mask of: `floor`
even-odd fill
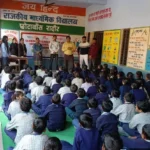
[[[73,126],[72,125],[71,121],[68,117],[67,119],[67,123],[66,130],[59,132],[52,132],[46,131],[46,133],[49,137],[53,137],[55,136],[59,138],[60,140],[64,140],[67,141],[72,144],[73,142],[75,130]],[[0,121],[2,124],[2,132],[3,142],[4,150],[8,150],[6,149],[10,146],[15,146],[12,140],[4,133],[4,129],[8,121],[8,120],[2,111],[1,113],[0,111]],[[3,99],[1,94],[0,97],[0,106],[3,102]]]

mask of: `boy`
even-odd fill
[[[31,107],[32,103],[31,100],[27,99],[28,98],[23,98],[20,102],[20,107],[23,112],[16,115],[15,116],[10,122],[6,125],[5,132],[16,144],[20,141],[22,137],[28,134],[31,134],[33,131],[32,127],[34,119],[35,119],[35,114],[31,113],[30,112]]]
[[[49,71],[48,74],[47,78],[46,76],[43,82],[44,85],[49,86],[53,78],[53,74],[52,71]]]
[[[83,85],[83,80],[84,79],[80,78],[80,76],[79,72],[75,72],[75,77],[72,81],[72,84],[74,84],[78,86],[78,89],[81,88],[82,83]]]
[[[70,93],[71,93],[70,89],[71,83],[71,81],[67,79],[65,81],[65,86],[59,89],[58,94],[60,94],[61,98],[62,99],[65,94]]]
[[[34,88],[31,92],[31,101],[33,102],[37,102],[40,96],[43,95],[43,91],[44,87],[42,84],[43,84],[43,78],[39,76],[37,76],[35,80],[38,86]]]
[[[33,123],[32,127],[33,129],[33,133],[29,134],[30,135],[25,135],[16,146],[14,149],[15,150],[43,150],[45,144],[48,139],[47,135],[44,135],[43,133],[46,129],[46,123],[43,119],[39,118],[36,118]],[[13,149],[8,149],[11,150]]]
[[[118,132],[118,120],[116,116],[113,114],[109,112],[112,110],[113,106],[112,102],[110,100],[106,100],[102,102],[102,108],[103,112],[99,118],[97,119],[96,123],[96,127],[99,131],[102,137],[103,138],[105,134],[111,133],[114,132]]]
[[[51,101],[53,94],[51,94],[51,92],[50,87],[46,86],[45,86],[43,91],[44,95],[40,96],[37,102],[33,104],[32,105],[32,110],[38,115],[42,115],[47,107],[51,104],[53,103]]]
[[[66,107],[66,112],[68,116],[72,119],[76,119],[80,117],[79,116],[83,113],[83,111],[87,109],[87,101],[83,98],[85,97],[85,93],[84,89],[80,89],[82,88],[78,89],[77,94],[78,98],[72,102],[69,106],[70,107]]]
[[[52,104],[47,107],[43,115],[41,116],[44,117],[47,121],[47,127],[49,131],[59,131],[64,130],[66,121],[66,114],[64,106],[60,104],[60,96],[59,94],[55,94],[52,98]]]
[[[150,149],[150,124],[147,124],[143,126],[141,136],[143,138],[131,139],[130,139],[126,137],[122,137],[123,143],[124,143],[124,147],[128,148],[129,149],[137,149],[135,150],[139,149],[148,150]]]
[[[56,83],[52,86],[52,90],[55,95],[59,90],[59,89],[64,86],[61,84],[61,80],[60,76],[57,76],[56,79]]]
[[[68,93],[63,96],[62,100],[62,104],[66,107],[67,107],[71,104],[73,100],[77,99],[77,94],[76,93],[78,89],[78,87],[74,84],[72,85],[71,85],[70,89],[72,93]]]
[[[131,120],[129,124],[130,125],[123,128],[125,132],[129,134],[131,136],[141,137],[140,136],[141,132],[142,134],[142,129],[145,124],[149,124],[150,122],[150,105],[148,101],[139,101],[138,103],[137,101],[136,107],[136,111],[139,113],[135,115]]]

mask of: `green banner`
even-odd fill
[[[6,20],[1,20],[1,27],[2,29],[19,30],[39,32],[57,33],[67,34],[76,35],[84,35],[85,29],[85,27],[68,26],[63,25],[49,24],[34,23],[30,22],[22,22]]]

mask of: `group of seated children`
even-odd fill
[[[43,67],[38,68],[37,70],[33,70],[28,65],[24,65],[24,68],[19,75],[15,75],[12,69],[8,66],[5,67],[1,74],[1,93],[3,96],[3,100],[2,109],[6,116],[8,117],[9,121],[5,128],[5,132],[16,144],[15,148],[9,147],[9,150],[91,150],[110,150],[131,149],[150,149],[150,101],[149,103],[150,95],[150,74],[147,74],[144,81],[142,72],[138,71],[136,72],[136,76],[134,79],[134,74],[130,72],[126,75],[122,71],[118,71],[116,67],[108,68],[107,64],[101,65],[89,71],[86,65],[81,69],[76,62],[73,70],[68,71],[61,66],[54,76],[53,72],[47,70]],[[48,136],[44,134],[46,128],[52,132],[58,132],[66,129],[66,117],[69,116],[76,131],[73,145],[65,141],[61,141],[55,137],[48,138]]]

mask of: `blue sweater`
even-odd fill
[[[90,129],[78,128],[76,132],[75,138],[74,140],[73,149],[71,150],[99,150],[100,148],[100,136],[98,130],[95,128]]]
[[[23,84],[24,82],[24,87],[27,87],[27,89],[29,85],[32,81],[32,76],[26,71],[25,70],[22,74]]]
[[[62,84],[55,84],[52,86],[52,90],[54,94],[56,94],[62,86]]]
[[[146,81],[148,82],[145,82],[145,87],[150,98],[150,81]]]
[[[124,95],[129,92],[130,92],[131,88],[129,85],[122,85],[120,88],[120,90],[121,100],[124,101]]]
[[[97,93],[95,97],[95,98],[100,106],[100,103],[101,105],[103,101],[108,98],[108,94],[106,93]]]
[[[59,131],[64,129],[65,127],[66,120],[66,116],[65,107],[63,105],[59,104],[52,104],[50,105],[49,105],[42,116],[43,117],[47,120],[47,128],[51,131]]]
[[[90,98],[91,98],[95,97],[98,91],[96,86],[93,86],[89,87],[89,88],[87,92],[87,96]]]
[[[66,107],[67,107],[71,104],[73,100],[77,99],[77,95],[74,93],[68,93],[64,95],[61,102],[62,102],[62,104]]]
[[[36,103],[34,104],[32,104],[32,108],[35,113],[39,115],[43,115],[43,114],[48,106],[53,103],[51,101],[51,100],[53,96],[53,94],[46,94],[48,95],[44,95],[40,96],[40,97]]]

